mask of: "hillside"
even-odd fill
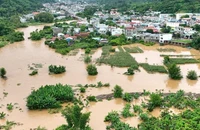
[[[0,17],[8,17],[13,15],[25,13],[31,11],[32,11],[41,7],[42,7],[42,3],[48,2],[52,2],[55,0],[0,0]]]
[[[186,12],[200,12],[200,4],[199,0],[108,0],[97,0],[96,2],[101,4],[105,4],[105,9],[117,8],[121,11],[126,11],[130,9],[134,9],[135,11],[144,12],[150,9],[157,11],[161,11],[163,13],[169,13]],[[96,1],[92,0],[90,0],[94,2]]]

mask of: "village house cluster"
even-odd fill
[[[92,32],[98,32],[99,34],[106,35],[119,36],[123,34],[129,39],[133,39],[134,38],[142,40],[146,42],[157,42],[165,44],[169,43],[184,46],[191,41],[193,35],[199,32],[192,28],[195,24],[200,24],[200,13],[189,13],[167,14],[162,14],[161,12],[149,11],[142,15],[132,10],[127,14],[123,13],[119,13],[117,9],[113,9],[108,12],[103,10],[95,12],[93,16],[89,19],[76,16],[77,13],[84,11],[84,8],[88,6],[94,6],[84,2],[76,2],[67,1],[63,2],[60,2],[52,4],[44,4],[44,9],[41,11],[47,11],[53,14],[58,16],[57,19],[61,19],[67,17],[73,17],[77,19],[77,26],[68,26],[67,30],[62,27],[53,27],[54,34],[53,41],[57,38],[64,37],[69,40],[69,39],[73,40],[79,37],[83,37],[87,36]],[[102,42],[107,43],[108,39],[97,37],[92,38]],[[86,30],[81,30],[81,26],[86,26]],[[33,18],[34,14],[30,14],[26,16]]]

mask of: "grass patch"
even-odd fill
[[[166,55],[162,54],[159,56],[163,57],[167,56],[172,57],[187,57],[198,56],[196,55]]]
[[[120,46],[118,46],[119,53],[120,52],[124,52],[124,49]]]
[[[72,50],[66,55],[71,56],[76,56],[78,54],[79,50],[80,49],[74,49],[76,50]]]
[[[145,69],[148,73],[153,73],[157,72],[162,73],[167,73],[167,71],[164,66],[158,65],[150,65],[147,63],[140,63],[139,65]]]
[[[0,41],[0,48],[1,48],[7,45],[9,43],[5,41]]]
[[[157,50],[160,52],[176,52],[176,50],[171,48],[158,48]]]
[[[192,40],[186,39],[175,39],[177,40],[172,40],[172,42],[175,42],[188,44],[192,42]]]
[[[134,53],[143,53],[143,50],[138,47],[125,47],[123,48],[127,51],[125,52]]]
[[[110,50],[112,49],[112,46],[103,46],[102,49],[102,54],[101,55],[105,56],[110,54]]]
[[[200,63],[200,61],[196,59],[192,58],[170,58],[170,63],[174,64],[172,63],[179,64],[185,64],[196,63]]]
[[[136,60],[127,52],[123,52],[125,51],[121,52],[116,52],[112,55],[106,56],[101,56],[101,58],[99,58],[97,62],[112,65],[110,66],[123,67],[127,67],[134,66],[134,69],[138,69],[138,64]]]

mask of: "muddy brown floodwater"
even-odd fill
[[[167,74],[149,74],[141,68],[141,72],[136,73],[134,76],[126,76],[122,74],[128,69],[124,68],[111,67],[106,65],[97,66],[99,74],[96,76],[87,76],[86,66],[83,61],[80,61],[80,58],[84,52],[80,50],[76,56],[63,56],[55,52],[44,44],[44,40],[36,41],[32,41],[28,39],[31,32],[37,29],[42,29],[44,25],[38,26],[31,26],[27,28],[17,29],[20,31],[24,32],[25,39],[24,41],[8,45],[0,49],[0,67],[6,67],[8,80],[0,80],[0,104],[5,105],[0,108],[0,112],[6,112],[8,115],[5,120],[0,120],[0,124],[6,123],[6,120],[22,123],[24,125],[17,126],[12,129],[17,130],[28,130],[31,128],[35,128],[38,126],[43,126],[50,130],[52,130],[62,124],[66,123],[65,119],[59,114],[49,114],[47,110],[39,111],[29,111],[26,107],[26,97],[31,93],[32,89],[38,89],[40,86],[48,84],[54,84],[58,83],[74,85],[79,84],[85,84],[96,83],[99,81],[112,84],[110,88],[100,88],[102,89],[91,88],[87,90],[87,95],[96,95],[112,93],[112,88],[117,84],[123,87],[124,91],[129,92],[140,92],[144,89],[154,91],[157,89],[162,89],[166,92],[170,91],[174,92],[180,89],[184,90],[188,92],[200,93],[200,81],[192,81],[185,78],[188,70],[195,70],[200,76],[200,65],[197,64],[181,65],[182,74],[185,76],[181,81],[170,80]],[[106,114],[113,110],[122,110],[124,103],[122,100],[116,100],[108,101],[104,100],[103,102],[99,102],[91,105],[86,109],[92,112],[90,120],[90,124],[94,130],[103,130],[107,127],[103,121]],[[198,51],[185,48],[170,46],[165,46],[161,48],[172,48],[178,51],[171,53],[161,53],[156,50],[159,46],[148,47],[138,44],[130,46],[139,46],[144,50],[144,54],[131,54],[139,62],[147,62],[150,64],[157,64],[162,65],[163,58],[159,54],[178,54],[197,55],[196,58],[200,58],[200,54]],[[61,75],[48,75],[48,66],[52,64],[66,66],[66,73]],[[32,63],[42,64],[44,66],[38,70],[39,74],[35,76],[29,76],[30,71],[27,65],[32,65]],[[14,107],[19,107],[10,112],[6,110],[6,103],[19,103]],[[129,119],[124,120],[133,126],[137,126],[138,119]],[[102,50],[98,49],[93,55],[93,61],[100,57]],[[7,97],[3,98],[3,91],[8,93]],[[19,110],[20,107],[23,110]],[[131,124],[135,122],[137,124]]]

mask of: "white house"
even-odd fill
[[[97,28],[98,32],[101,34],[106,34],[106,33],[108,30],[108,26],[104,24],[98,24],[96,28]]]
[[[175,22],[166,22],[166,26],[168,26],[174,29],[175,28],[179,27],[179,23]]]
[[[74,28],[74,33],[78,34],[78,32],[79,34],[81,29],[79,28]]]
[[[171,41],[172,39],[172,34],[160,34],[159,39],[159,43],[164,43],[166,41]]]
[[[120,28],[114,28],[116,29],[112,29],[111,32],[112,36],[118,36],[122,34],[123,34],[124,30]]]

